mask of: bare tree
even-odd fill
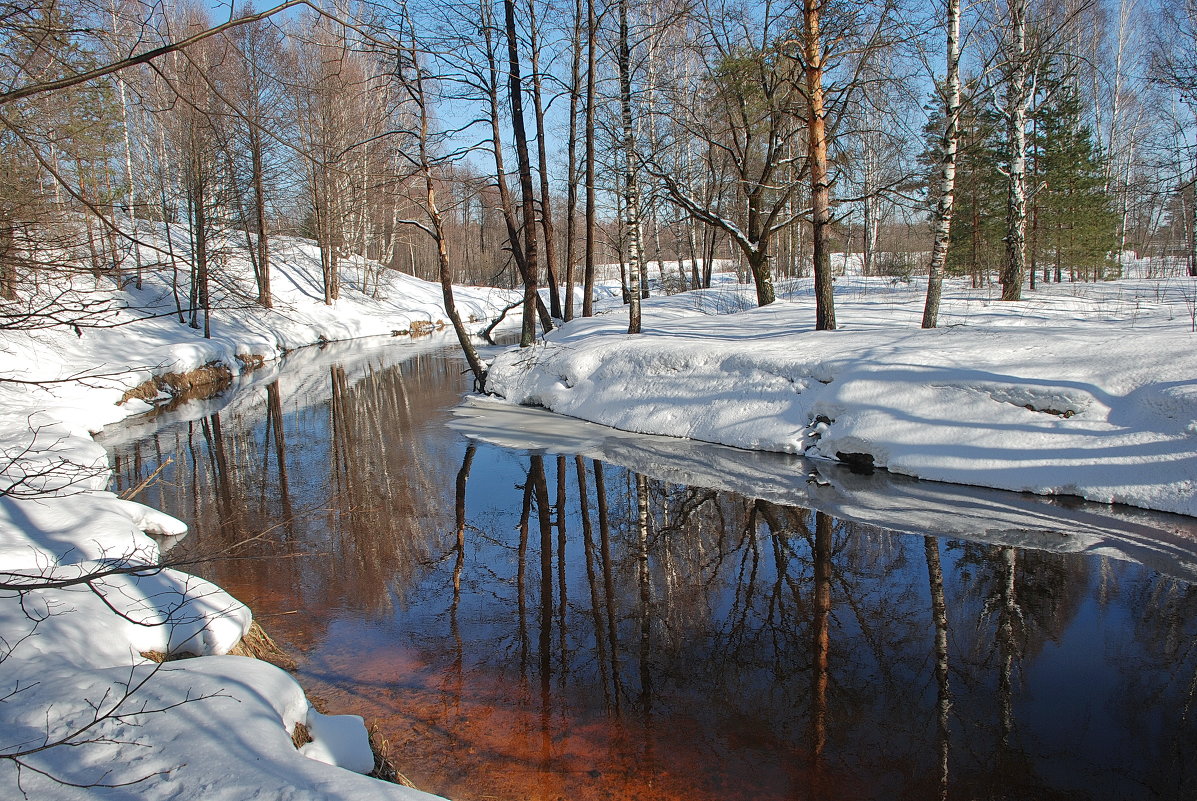
[[[1192,136],[1193,124],[1197,119],[1197,0],[1184,0],[1180,4],[1167,8],[1162,17],[1152,56],[1152,74],[1157,82],[1174,94],[1185,111],[1187,127],[1178,139],[1176,148],[1178,157],[1174,172],[1178,177],[1175,183],[1179,197],[1194,196],[1197,185],[1197,145]],[[1197,277],[1197,203],[1190,199],[1188,206],[1186,257],[1189,275]]]
[[[793,61],[783,54],[782,44],[790,22],[787,8],[766,7],[763,19],[732,7],[712,6],[694,31],[695,47],[712,55],[700,61],[705,72],[696,82],[688,70],[681,71],[668,89],[673,128],[667,142],[671,149],[669,160],[654,158],[650,166],[674,202],[700,221],[727,234],[745,257],[753,276],[759,306],[775,300],[770,246],[775,235],[792,224],[796,217],[790,201],[798,191],[798,181],[789,179],[801,171],[789,169],[804,156],[799,145],[805,135],[796,112],[803,95],[793,73]],[[735,214],[724,211],[722,193],[715,189],[726,181],[738,195]],[[693,142],[698,142],[703,162],[693,159]]]
[[[317,18],[309,27],[308,41],[293,47],[292,56],[299,83],[296,93],[297,117],[305,162],[311,232],[320,248],[324,302],[331,305],[340,295],[340,259],[346,248],[345,224],[350,214],[348,155],[359,140],[360,107],[353,97],[363,91],[366,76],[359,61],[352,52],[345,31],[328,20]]]
[[[548,162],[548,141],[545,117],[545,104],[543,94],[544,77],[543,52],[543,35],[537,15],[537,0],[528,0],[528,25],[533,107],[536,138],[540,197],[539,204],[539,216],[544,243],[545,276],[550,300],[550,316],[560,320],[563,316],[557,267],[557,253]]]
[[[510,107],[512,130],[517,159],[517,170],[521,197],[523,258],[522,263],[525,299],[521,346],[530,346],[534,339],[539,277],[535,195],[531,175],[531,164],[524,116],[522,70],[514,0],[504,0],[505,33],[507,45],[508,100]],[[552,329],[552,323],[545,320],[545,331]]]
[[[579,109],[582,99],[582,71],[583,37],[585,15],[583,0],[574,0],[572,31],[570,39],[570,74],[568,83],[569,103],[567,119],[568,132],[567,143],[567,174],[565,276],[566,296],[563,311],[563,319],[568,322],[574,317],[575,302],[574,291],[576,280],[575,266],[577,253],[577,229],[578,185],[580,178],[578,159],[578,143]]]
[[[452,281],[452,271],[444,219],[437,201],[436,186],[436,173],[438,162],[433,153],[434,139],[431,127],[432,107],[426,88],[428,82],[421,62],[422,54],[419,47],[414,23],[409,17],[406,21],[410,39],[407,45],[405,69],[410,73],[403,85],[415,109],[417,132],[416,140],[418,156],[416,165],[424,186],[425,211],[428,217],[428,224],[408,221],[429,235],[436,244],[438,269],[444,305],[468,364],[475,377],[475,386],[480,392],[485,389],[487,372],[456,307]]]
[[[597,57],[598,17],[596,9],[597,0],[586,0],[586,15],[587,57],[585,103],[585,181],[584,266],[583,281],[584,293],[582,314],[587,317],[592,316],[595,284],[597,203],[596,196],[596,151]]]
[[[281,70],[282,40],[278,30],[262,25],[239,27],[225,34],[233,49],[224,95],[233,103],[229,142],[235,144],[232,160],[239,173],[235,177],[234,197],[246,238],[257,287],[257,303],[266,308],[272,307],[268,212],[271,191],[279,182],[277,163],[279,148],[276,138],[283,132],[283,113],[282,86],[278,77]]]
[[[221,214],[230,182],[221,157],[223,106],[215,85],[208,76],[225,67],[228,44],[218,37],[202,40],[154,69],[166,86],[167,106],[160,111],[166,125],[167,137],[178,161],[180,182],[191,246],[190,292],[188,296],[189,326],[203,329],[205,337],[211,337],[211,323],[214,253]],[[202,12],[194,9],[175,24],[186,30],[206,30],[211,23]]]

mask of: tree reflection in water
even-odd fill
[[[333,708],[376,720],[406,775],[423,788],[457,799],[745,799],[1193,797],[1197,780],[1186,756],[1195,734],[1190,705],[1197,675],[1197,595],[1191,586],[1131,563],[900,534],[725,491],[678,485],[595,460],[467,442],[439,423],[463,386],[455,360],[422,356],[392,367],[324,366],[323,397],[288,387],[286,376],[218,413],[170,425],[115,452],[119,488],[134,486],[169,456],[177,460],[142,500],[188,520],[195,548],[225,545],[266,530],[245,559],[212,563],[203,570],[250,604],[276,639],[300,653],[300,680]]]

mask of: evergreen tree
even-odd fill
[[[1029,264],[1043,270],[1044,280],[1061,280],[1066,272],[1071,280],[1098,280],[1109,277],[1109,255],[1117,246],[1118,219],[1104,186],[1102,158],[1093,143],[1088,114],[1075,87],[1058,77],[1043,81],[1043,95],[1051,99],[1033,109],[1029,161],[1030,210]],[[948,275],[971,276],[976,287],[1002,268],[1007,192],[1001,122],[995,110],[975,95],[965,95],[961,111],[961,136],[957,161],[955,212],[947,264]],[[929,147],[923,157],[929,177],[934,167],[934,140],[942,126],[942,110],[933,111],[927,127]]]
[[[1053,276],[1058,283],[1066,270],[1070,280],[1099,280],[1108,277],[1109,255],[1118,245],[1118,219],[1105,188],[1102,159],[1093,144],[1091,130],[1083,121],[1089,117],[1075,88],[1066,81],[1051,79],[1044,84],[1052,100],[1038,109],[1034,119],[1033,185],[1037,188],[1033,197],[1033,261],[1042,268],[1045,282]]]
[[[979,104],[977,97],[971,93],[964,94],[960,114],[960,137],[956,168],[954,215],[951,240],[948,252],[946,270],[950,276],[971,275],[973,286],[980,286],[1001,266],[1005,185],[999,168],[998,120],[991,110]],[[934,139],[942,128],[942,108],[933,113],[927,128],[933,138],[930,153],[934,157]]]

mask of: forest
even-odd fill
[[[1192,693],[1197,666],[1197,0],[281,0],[266,8],[224,0],[0,0],[0,602],[0,796],[26,799],[314,797],[432,801],[387,760],[387,742],[421,788],[461,799],[1063,798],[1194,798]]]
[[[272,306],[270,243],[276,237],[308,237],[320,246],[325,303],[338,298],[342,268],[356,255],[432,281],[525,289],[525,344],[540,326],[592,313],[593,281],[620,273],[634,328],[650,283],[667,292],[709,285],[715,259],[730,259],[755,285],[758,304],[773,302],[775,277],[814,276],[820,328],[835,328],[832,253],[859,260],[863,275],[930,276],[924,327],[934,327],[938,288],[943,276],[970,276],[974,286],[997,281],[1008,301],[1040,282],[1117,278],[1123,254],[1183,263],[1197,275],[1197,124],[1197,3],[1144,0],[997,0],[970,5],[889,0],[650,0],[514,0],[470,2],[286,2],[270,8],[113,0],[5,0],[0,18],[0,285],[8,328],[30,324],[12,302],[52,291],[63,275],[89,274],[131,283],[163,264],[176,275],[178,314],[200,328],[231,248],[249,249],[257,285],[248,303]],[[66,321],[86,327],[90,319],[78,310]]]

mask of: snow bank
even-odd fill
[[[953,283],[944,301],[939,330],[918,328],[924,286],[858,278],[837,282],[837,332],[812,332],[813,294],[808,280],[783,287],[786,300],[761,309],[745,307],[746,290],[717,289],[646,302],[643,334],[626,336],[626,315],[615,313],[568,324],[535,348],[505,351],[492,365],[487,388],[508,400],[631,431],[867,464],[926,479],[1042,494],[1077,495],[1092,500],[1197,516],[1197,342],[1192,315],[1197,283],[1191,278],[1045,286],[1017,304],[995,301],[988,290],[974,291]],[[738,305],[746,311],[719,314]]]
[[[79,287],[87,302],[124,308],[104,313],[101,327],[56,326],[39,330],[0,330],[0,693],[0,798],[201,798],[210,801],[274,798],[432,799],[430,795],[359,776],[374,764],[361,718],[318,715],[290,675],[260,661],[227,655],[252,624],[249,609],[219,587],[178,570],[157,567],[164,543],[187,532],[181,521],[105,491],[110,475],[104,451],[90,436],[104,425],[150,408],[143,400],[117,405],[127,391],[156,375],[187,372],[217,361],[242,385],[274,374],[273,360],[301,345],[409,330],[416,321],[445,321],[439,286],[385,271],[365,294],[352,278],[365,275],[362,264],[348,264],[341,299],[329,307],[322,303],[318,250],[301,240],[278,240],[273,254],[275,309],[265,310],[236,300],[248,294],[248,261],[230,255],[208,338],[177,320],[171,275],[148,272],[140,290],[117,291],[102,284]],[[510,292],[458,288],[462,316],[485,321],[509,303]],[[312,739],[298,749],[290,736],[302,722]],[[413,347],[407,338],[387,341],[387,347]],[[190,658],[158,663],[162,655]]]
[[[14,743],[39,744],[88,726],[77,746],[52,748],[25,758],[25,769],[11,766],[5,768],[5,797],[57,800],[138,798],[152,801],[182,798],[207,799],[328,799],[432,801],[434,796],[374,780],[309,757],[295,748],[290,735],[296,726],[312,714],[301,689],[287,673],[266,663],[238,656],[213,656],[176,662],[65,672],[42,672],[15,709],[5,710],[5,738]],[[101,701],[100,712],[116,711],[96,721],[97,713],[88,702]],[[55,712],[51,726],[36,711],[49,708]]]
[[[491,398],[471,397],[455,408],[451,426],[470,438],[503,447],[593,458],[669,483],[729,491],[783,505],[823,511],[839,519],[917,535],[929,535],[1063,553],[1084,553],[1144,564],[1156,571],[1192,583],[1197,582],[1197,526],[1192,518],[1166,515],[1125,506],[1105,506],[961,485],[922,481],[885,472],[862,475],[841,464],[779,453],[747,450],[693,440],[631,433]]]

